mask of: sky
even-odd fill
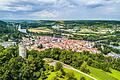
[[[0,0],[0,19],[4,19],[19,20],[120,20],[120,0]]]

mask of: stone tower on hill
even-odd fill
[[[26,58],[27,54],[26,53],[26,48],[24,44],[22,43],[20,43],[19,46],[19,56],[23,57],[21,58]]]

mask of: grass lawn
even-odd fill
[[[64,68],[64,70],[66,73],[71,72],[73,72],[75,76],[76,79],[77,77],[77,80],[80,80],[80,77],[85,77],[86,80],[92,80],[92,79],[82,74],[72,70]],[[46,80],[52,80],[52,79],[56,74],[56,72],[51,72],[51,73]],[[67,80],[62,78],[61,78],[58,80]]]
[[[107,73],[110,75],[118,79],[119,80],[120,80],[120,71],[115,70],[111,69],[111,73]]]
[[[64,69],[66,73],[69,72],[73,72],[75,76],[76,79],[77,77],[77,80],[80,80],[80,77],[85,77],[86,80],[92,80],[92,79],[82,74],[72,70],[68,69],[64,68],[66,69]]]
[[[112,73],[106,72],[102,70],[95,68],[89,66],[89,67],[91,74],[89,74],[99,80],[120,80],[120,72],[115,70],[111,70]]]

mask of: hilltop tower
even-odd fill
[[[26,48],[24,44],[22,43],[20,43],[19,46],[19,56],[23,57],[21,58],[26,58]]]

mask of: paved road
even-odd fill
[[[54,60],[50,63],[48,64],[54,66],[55,66],[57,62],[59,62],[64,66],[62,67],[67,68],[75,71],[87,76],[92,79],[94,80],[98,80],[97,79],[81,71],[74,68],[73,67],[63,63],[64,62],[56,61],[58,60]],[[43,59],[46,60],[48,59]]]

